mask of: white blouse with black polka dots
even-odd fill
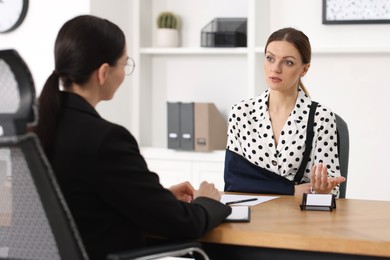
[[[245,100],[233,106],[229,118],[228,136],[227,149],[242,156],[254,164],[284,177],[292,181],[300,166],[305,148],[306,130],[311,100],[300,88],[298,94],[295,106],[288,118],[281,132],[276,148],[268,109],[268,104],[269,90],[264,91],[260,96]],[[308,163],[306,167],[303,179],[304,182],[310,182],[310,171],[314,163],[322,163],[327,166],[329,177],[340,177],[340,171],[338,155],[336,121],[334,113],[329,109],[319,104],[317,107],[314,120],[314,129],[313,146]],[[331,192],[338,196],[338,186]]]

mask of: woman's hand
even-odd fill
[[[335,187],[346,180],[345,177],[339,176],[341,177],[334,178],[328,177],[327,169],[326,165],[324,165],[321,163],[317,165],[319,166],[313,165],[310,175],[311,184],[311,188],[314,193],[322,194],[326,194],[331,193],[334,187]]]
[[[296,185],[295,186],[294,196],[301,197],[302,197],[304,193],[310,193],[310,191],[311,183],[304,183]]]
[[[215,188],[214,184],[203,181],[200,185],[199,189],[196,191],[195,192],[194,198],[201,197],[207,197],[219,201],[221,197],[220,192]]]
[[[176,185],[171,186],[169,189],[175,196],[178,200],[180,200],[184,202],[191,202],[194,197],[195,190],[191,184],[187,181]]]

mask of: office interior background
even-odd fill
[[[107,18],[116,23],[125,31],[129,56],[134,56],[139,72],[126,79],[112,101],[99,104],[98,110],[105,119],[124,125],[136,136],[142,146],[166,147],[166,116],[159,116],[158,111],[163,110],[166,101],[191,101],[214,102],[227,119],[231,105],[243,99],[260,94],[266,87],[262,79],[263,70],[261,64],[263,58],[261,49],[270,33],[282,27],[294,27],[305,32],[311,40],[313,51],[311,68],[303,80],[313,99],[331,108],[348,122],[350,137],[350,150],[347,198],[382,200],[390,200],[390,173],[389,169],[390,125],[389,105],[390,83],[389,71],[390,57],[390,24],[338,25],[322,25],[322,0],[182,0],[46,0],[34,1],[30,0],[28,14],[21,26],[13,32],[0,35],[0,49],[15,48],[26,61],[33,75],[38,96],[44,83],[54,68],[53,50],[55,38],[59,29],[65,21],[79,14],[92,14]],[[199,55],[201,28],[216,17],[251,17],[253,22],[248,22],[248,49],[221,53],[203,51]],[[169,54],[146,48],[152,47],[156,16],[162,9],[176,12],[181,20],[181,46],[190,50],[183,54],[176,50]],[[142,88],[148,84],[154,80],[153,87],[146,91]],[[165,82],[161,89],[159,82]],[[146,114],[143,109],[149,110]]]

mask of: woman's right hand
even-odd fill
[[[194,194],[194,198],[201,197],[206,197],[219,201],[221,197],[220,192],[216,189],[214,184],[203,181],[200,185],[198,190],[196,190]]]

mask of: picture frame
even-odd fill
[[[390,0],[323,0],[322,17],[322,23],[325,24],[386,24],[390,23]]]

